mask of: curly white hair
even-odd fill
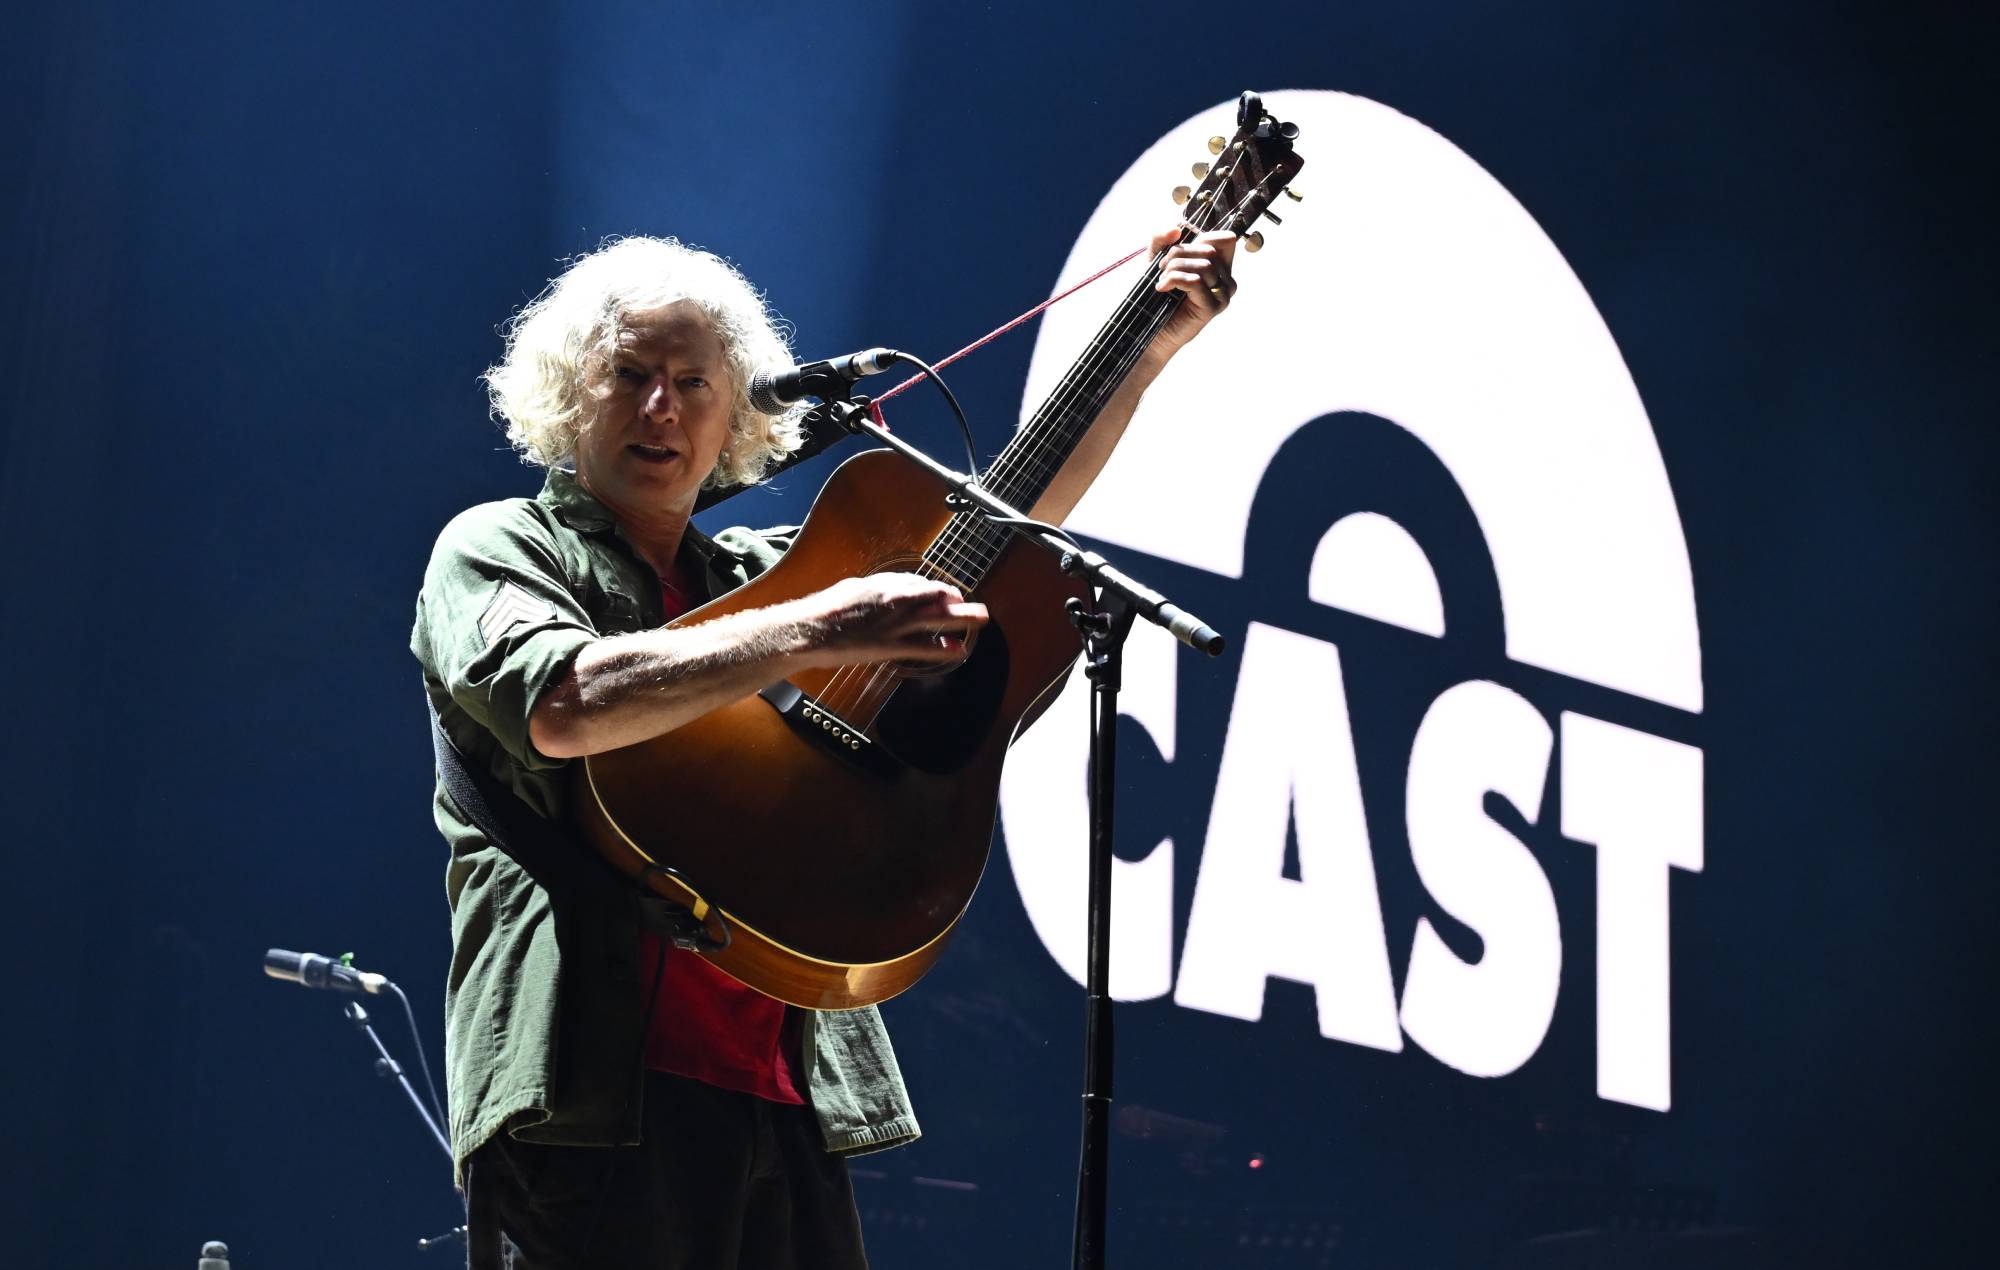
[[[596,250],[579,256],[505,326],[505,354],[484,375],[491,411],[524,461],[547,467],[571,460],[579,433],[589,424],[611,381],[611,353],[627,319],[684,299],[697,306],[723,345],[733,382],[729,437],[705,486],[751,484],[801,444],[800,409],[768,416],[750,404],[746,387],[757,368],[791,361],[787,326],[738,270],[720,257],[669,238],[637,236],[609,239]]]

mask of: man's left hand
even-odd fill
[[[1227,231],[1210,231],[1179,244],[1179,226],[1156,235],[1151,242],[1154,253],[1166,249],[1155,288],[1162,293],[1180,291],[1187,297],[1149,345],[1146,356],[1161,365],[1228,306],[1238,286],[1231,272],[1239,236]]]

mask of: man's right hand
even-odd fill
[[[811,634],[806,659],[814,665],[835,666],[862,661],[891,660],[950,662],[964,656],[966,637],[989,620],[986,605],[969,601],[951,584],[911,573],[889,572],[844,580],[798,601]]]

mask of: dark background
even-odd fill
[[[19,1265],[188,1265],[204,1239],[228,1239],[241,1267],[449,1264],[412,1243],[458,1220],[446,1169],[330,1001],[262,978],[267,945],[345,952],[407,985],[434,1046],[447,938],[425,728],[406,631],[429,541],[455,510],[536,487],[487,421],[476,376],[500,350],[496,326],[571,254],[614,232],[670,232],[729,254],[793,322],[808,354],[882,343],[940,354],[1041,298],[1102,191],[1161,132],[1242,88],[1337,88],[1379,100],[1441,131],[1507,185],[1561,247],[1616,336],[1652,417],[1690,544],[1709,707],[1682,732],[1706,754],[1707,869],[1674,879],[1675,1107],[1666,1116],[1596,1100],[1590,1068],[1590,854],[1533,838],[1573,935],[1555,1027],[1527,1068],[1495,1082],[1318,1038],[1308,990],[1275,981],[1258,1026],[1148,1002],[1123,1011],[1121,1099],[1224,1129],[1218,1143],[1117,1140],[1113,1257],[1127,1264],[1485,1266],[1530,1236],[1593,1226],[1691,1228],[1656,1264],[1943,1264],[1990,1231],[1988,1041],[1993,564],[1989,209],[1975,195],[1991,167],[1990,30],[1950,10],[1833,4],[1377,3],[1188,7],[551,5],[80,4],[13,14],[5,47],[4,487],[8,949],[6,1242]],[[942,968],[888,1010],[929,1134],[917,1147],[863,1161],[857,1184],[878,1265],[1051,1266],[1067,1256],[1081,994],[1041,950],[999,859]],[[1016,335],[952,373],[989,452],[1015,423],[1031,339]],[[719,518],[796,520],[828,467],[821,460]],[[1403,855],[1382,880],[1398,977],[1423,900]],[[1233,668],[1183,703],[1183,729],[1220,728]],[[948,460],[957,450],[940,414],[912,398],[902,426]],[[1129,807],[1166,778],[1139,743]]]

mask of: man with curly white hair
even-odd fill
[[[817,1014],[806,1028],[799,1013],[736,982],[650,928],[638,892],[562,828],[566,768],[577,758],[653,738],[802,670],[866,661],[956,659],[987,611],[947,583],[901,572],[848,579],[804,598],[669,630],[664,623],[763,572],[790,545],[792,530],[699,532],[690,519],[703,489],[754,483],[801,445],[797,417],[761,413],[746,394],[754,370],[791,360],[780,326],[756,291],[727,262],[669,239],[623,238],[578,259],[510,324],[504,358],[486,374],[493,412],[524,459],[549,469],[541,495],[475,506],[444,528],[427,570],[412,638],[436,721],[439,777],[434,816],[448,844],[454,951],[447,989],[447,1078],[454,1148],[467,1194],[473,1267],[865,1267],[845,1156],[906,1143],[919,1131],[876,1009]],[[1234,238],[1212,233],[1182,244],[1173,230],[1153,241],[1167,255],[1157,286],[1186,294],[1034,512],[1059,520],[1105,460],[1143,392],[1171,355],[1229,302]]]

